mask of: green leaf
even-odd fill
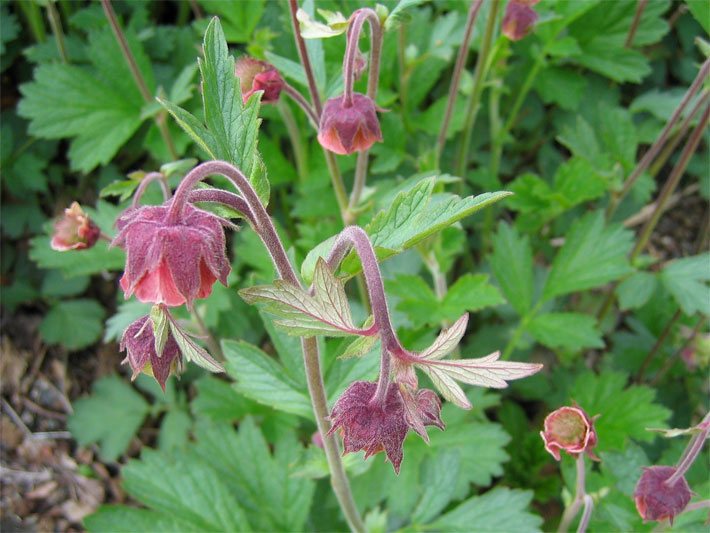
[[[30,257],[39,267],[47,269],[59,269],[67,277],[88,275],[108,271],[122,271],[125,264],[125,253],[119,248],[109,248],[107,243],[100,241],[92,248],[63,252],[53,250],[50,245],[50,237],[38,236],[30,241]]]
[[[146,303],[140,302],[136,300],[130,300],[120,304],[115,314],[108,318],[106,322],[103,342],[107,343],[113,341],[119,341],[127,327],[133,322],[139,318],[149,313],[151,309],[151,305]]]
[[[535,317],[528,326],[528,330],[538,342],[551,348],[560,348],[575,351],[585,348],[604,348],[604,343],[597,327],[596,320],[593,316],[579,313],[545,313]]]
[[[493,241],[493,252],[489,259],[492,271],[506,298],[520,316],[524,316],[532,307],[533,291],[533,267],[532,252],[528,237],[520,235],[515,228],[501,221]]]
[[[389,14],[385,20],[384,27],[385,31],[390,31],[398,28],[401,24],[407,22],[410,18],[410,14],[406,11],[409,9],[425,2],[427,0],[399,0],[399,1]]]
[[[43,64],[36,68],[33,81],[19,87],[23,97],[18,107],[19,114],[30,120],[29,132],[38,137],[50,139],[71,138],[69,157],[72,168],[88,173],[99,165],[107,164],[137,130],[143,121],[141,113],[144,102],[133,81],[127,65],[110,30],[106,29],[100,32],[92,32],[87,53],[94,66],[88,67],[51,63]],[[139,42],[131,32],[126,32],[128,43],[137,59],[144,75],[149,78],[148,83],[152,85],[152,73]]]
[[[699,312],[705,315],[710,315],[710,276],[710,252],[696,256],[674,260],[663,269],[660,277],[664,285],[673,296],[680,307],[688,316]]]
[[[221,364],[211,357],[208,352],[192,340],[191,336],[181,329],[172,317],[166,315],[164,319],[169,322],[170,330],[179,348],[181,353],[186,359],[211,372],[223,372],[225,371]],[[156,337],[156,345],[160,342]]]
[[[602,451],[623,450],[630,438],[639,441],[650,442],[657,436],[646,428],[666,428],[671,412],[665,407],[654,402],[655,391],[647,386],[631,386],[626,389],[627,375],[618,372],[604,371],[599,376],[587,371],[577,378],[569,393],[570,400],[574,400],[591,416],[600,415],[595,424],[599,440],[598,449]]]
[[[95,382],[90,396],[79,399],[73,405],[74,411],[68,421],[68,427],[74,437],[80,445],[85,446],[92,443],[99,443],[102,460],[110,462],[115,461],[127,448],[149,411],[149,405],[132,387],[116,376],[108,376]]]
[[[235,390],[231,384],[209,375],[206,375],[195,382],[198,393],[190,404],[193,412],[198,419],[207,417],[215,422],[232,422],[243,417],[253,405],[251,401],[247,400]]]
[[[188,413],[182,409],[178,408],[170,408],[161,421],[160,432],[158,439],[158,445],[161,451],[165,451],[180,450],[184,449],[189,439],[189,433],[192,427],[192,419]]]
[[[95,300],[85,299],[76,299],[78,300],[62,301],[52,307],[42,321],[39,329],[44,341],[49,344],[61,344],[69,350],[77,350],[89,346],[100,339],[103,328],[103,318],[105,314],[104,308]]]
[[[314,494],[315,485],[312,480],[293,476],[303,454],[303,449],[292,429],[284,434],[275,442],[273,454],[259,429],[250,417],[240,422],[238,434],[231,426],[224,424],[200,428],[195,454],[214,467],[246,512],[250,522],[256,531],[303,531]]]
[[[123,484],[125,491],[141,503],[180,522],[189,524],[189,529],[200,531],[250,531],[251,527],[238,500],[226,484],[223,474],[196,458],[185,460],[181,457],[146,449],[142,452],[141,461],[132,461],[122,468]]]
[[[366,333],[354,325],[350,310],[350,306],[342,283],[333,275],[324,259],[318,258],[313,277],[312,293],[291,282],[283,280],[276,280],[273,285],[264,285],[243,289],[238,292],[248,304],[262,304],[265,311],[283,317],[274,323],[292,335],[310,337],[317,335],[339,336],[346,335],[361,335]]]
[[[655,291],[657,286],[657,278],[655,274],[648,272],[636,272],[619,284],[616,290],[617,295],[619,299],[619,305],[622,310],[637,309],[643,306],[651,297]]]
[[[706,34],[710,32],[710,5],[704,0],[684,0],[694,18],[701,24]]]
[[[633,233],[619,225],[605,227],[603,212],[592,212],[577,220],[570,228],[565,237],[565,243],[554,259],[551,270],[543,291],[543,299],[549,299],[554,297],[600,286],[624,276],[631,271],[627,257],[633,244]]]
[[[247,175],[264,203],[268,202],[269,188],[257,150],[258,133],[260,122],[258,116],[260,96],[256,93],[243,105],[239,79],[235,76],[234,58],[230,55],[219,20],[215,17],[211,21],[206,30],[203,44],[204,60],[199,62],[202,79],[204,109],[206,126],[214,138],[216,149],[215,157],[233,163]]]
[[[154,346],[156,354],[161,358],[170,329],[168,317],[167,316],[161,305],[153,305],[149,314],[152,325],[154,337]]]
[[[468,216],[512,194],[503,191],[462,198],[449,193],[432,194],[437,178],[431,177],[422,180],[410,189],[399,193],[395,198],[389,208],[377,214],[365,228],[376,250],[378,258],[385,259],[414,246],[430,236]],[[318,257],[325,257],[332,247],[335,237],[320,244],[308,254],[301,267],[302,278],[308,281],[312,279]],[[341,265],[341,271],[354,274],[360,270],[360,264],[352,252]]]
[[[135,531],[149,531],[157,533],[172,533],[176,531],[191,531],[195,526],[172,515],[151,510],[120,505],[102,505],[96,512],[86,517],[83,522],[89,532],[98,532],[135,533]]]
[[[460,466],[459,454],[455,451],[448,450],[427,458],[422,467],[422,479],[423,491],[417,505],[414,510],[411,520],[413,524],[424,524],[436,517],[453,498]]]
[[[236,380],[234,387],[243,395],[259,403],[290,413],[295,414],[308,418],[312,418],[312,410],[309,398],[305,391],[289,378],[281,365],[258,348],[243,341],[223,341],[222,345],[226,360],[227,373]]]
[[[472,527],[477,531],[539,531],[542,524],[541,518],[527,511],[533,495],[531,491],[512,490],[498,487],[480,496],[475,496],[465,501],[433,522],[427,525],[427,529],[454,532],[466,532],[471,531]]]

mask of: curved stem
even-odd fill
[[[157,181],[161,188],[163,194],[164,202],[170,199],[172,195],[166,178],[161,172],[151,172],[146,174],[140,182],[134,194],[131,205],[132,208],[136,208],[142,196],[147,188],[152,182]]]
[[[299,25],[296,14],[298,10],[298,5],[297,0],[289,0],[289,5],[292,27],[299,56],[305,72],[313,106],[319,118],[322,111],[322,107],[318,90],[305,42],[300,32]]]
[[[469,48],[475,22],[483,0],[475,0],[471,5],[469,9],[463,38],[458,53],[450,85],[446,108],[437,140],[436,151],[436,166],[438,167],[439,163],[446,141],[449,125],[457,97],[461,75],[464,68],[469,51]]]
[[[252,214],[252,222],[257,233],[266,247],[281,278],[297,285],[301,285],[271,219],[260,199],[243,173],[228,163],[220,161],[212,161],[201,164],[186,175],[176,192],[168,218],[175,213],[179,214],[191,190],[196,183],[211,175],[220,174],[228,178],[241,193]],[[319,353],[316,338],[302,339],[302,348],[308,386],[316,422],[324,442],[324,448],[331,475],[331,484],[350,528],[357,532],[364,532],[365,528],[354,501],[334,436],[328,434],[330,425],[327,419],[329,413],[326,394],[319,362]]]
[[[466,107],[465,116],[465,122],[461,144],[459,148],[456,167],[456,173],[463,178],[468,162],[469,147],[473,128],[479,107],[481,94],[482,94],[492,40],[497,20],[497,16],[500,3],[500,0],[493,0],[490,9],[481,48],[475,65],[473,88]]]
[[[692,464],[696,460],[704,445],[705,440],[707,439],[710,432],[710,412],[708,412],[698,426],[703,426],[700,432],[693,436],[680,459],[676,467],[676,471],[663,483],[667,486],[672,487],[679,479],[683,477]]]
[[[576,459],[576,472],[577,476],[576,485],[576,489],[574,499],[568,507],[566,508],[557,531],[562,533],[567,531],[572,521],[578,513],[585,500],[586,492],[585,483],[586,474],[583,454],[579,454]],[[580,521],[580,527],[583,525]]]
[[[209,188],[207,189],[199,189],[190,191],[188,201],[192,203],[199,202],[221,203],[241,213],[253,224],[254,217],[249,206],[241,196],[230,192],[218,189]]]
[[[588,526],[594,506],[592,497],[587,494],[584,497],[584,510],[577,529],[577,533],[584,533]]]
[[[356,10],[357,15],[348,32],[348,47],[346,51],[344,68],[345,86],[345,102],[352,101],[352,95],[354,80],[353,70],[355,57],[357,53],[359,36],[363,24],[366,19],[370,26],[371,46],[368,79],[367,95],[373,102],[376,100],[379,78],[380,64],[383,34],[379,19],[374,11],[368,8]],[[348,204],[347,223],[352,222],[352,211],[359,203],[366,181],[369,158],[369,149],[358,153],[354,178],[353,187]]]
[[[112,6],[110,0],[101,0],[105,15],[117,41],[137,87],[143,98],[147,104],[151,104],[155,101],[149,90],[126,39],[118,21]],[[164,115],[157,115],[154,120],[169,153],[172,159],[178,159],[177,152],[164,119]]]
[[[319,120],[319,116],[310,104],[306,100],[300,92],[289,84],[285,82],[283,89],[286,94],[303,110],[310,120],[315,129],[318,130]]]
[[[631,189],[636,181],[649,166],[666,142],[673,128],[690,101],[701,88],[710,72],[710,58],[703,63],[698,74],[681,101],[654,142],[625,181],[621,191],[614,201],[609,206],[607,210],[607,219],[610,218],[616,208]]]

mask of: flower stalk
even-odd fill
[[[586,531],[593,508],[593,501],[590,495],[586,494],[586,473],[584,455],[580,453],[576,459],[576,488],[574,498],[565,510],[558,529],[559,533],[567,532],[573,520],[576,517],[583,505],[584,507],[583,514],[577,529],[577,533],[583,533]]]

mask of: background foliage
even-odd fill
[[[636,514],[631,496],[642,465],[675,463],[684,443],[660,437],[646,428],[684,427],[707,408],[707,317],[710,312],[707,197],[710,192],[706,135],[685,173],[675,207],[665,215],[644,254],[630,259],[639,223],[677,159],[678,150],[665,154],[643,174],[610,219],[605,210],[694,79],[707,47],[707,3],[650,0],[631,47],[625,45],[637,2],[542,0],[535,32],[517,43],[497,38],[463,176],[454,177],[474,61],[491,4],[485,2],[475,27],[469,60],[438,171],[434,148],[468,4],[445,1],[402,3],[402,25],[385,35],[379,98],[384,142],[373,147],[368,185],[358,220],[371,236],[380,256],[396,325],[408,349],[425,347],[439,328],[466,312],[473,313],[461,352],[475,358],[501,348],[505,357],[545,363],[545,372],[495,393],[468,388],[471,412],[445,405],[446,432],[432,432],[430,446],[416,438],[407,439],[400,477],[379,458],[346,457],[356,499],[371,530],[533,530],[554,528],[574,484],[573,462],[565,457],[560,474],[537,434],[548,411],[575,401],[597,419],[601,464],[588,467],[588,490],[596,499],[592,530],[652,530]],[[136,86],[98,3],[62,2],[51,3],[62,25],[61,35],[44,22],[51,5],[45,2],[0,3],[3,99],[1,122],[3,335],[24,346],[36,339],[76,377],[65,392],[75,402],[67,425],[79,447],[94,446],[99,459],[87,463],[86,477],[100,477],[98,464],[108,464],[121,482],[130,506],[111,498],[83,523],[90,530],[333,530],[345,527],[328,487],[325,454],[310,441],[315,430],[297,340],[276,330],[271,317],[244,303],[236,289],[274,280],[273,266],[255,234],[246,227],[231,240],[233,271],[228,289],[217,284],[210,298],[196,307],[208,328],[224,341],[227,377],[216,377],[192,367],[163,394],[143,376],[132,385],[123,374],[116,343],[124,328],[148,308],[115,291],[124,257],[105,243],[78,253],[56,253],[48,247],[51,219],[78,198],[107,235],[141,174],[181,158],[193,160],[164,168],[174,186],[194,161],[220,157],[240,165],[260,190],[305,278],[309,280],[324,242],[343,228],[325,162],[306,117],[288,101],[260,108],[255,98],[242,105],[227,48],[199,49],[210,16],[219,15],[231,55],[250,54],[272,62],[295,87],[306,93],[306,81],[295,52],[286,3],[257,1],[231,3],[202,0],[195,3],[114,3],[150,94],[162,101],[146,100]],[[349,341],[323,340],[325,378],[330,405],[350,382],[377,376],[376,346],[364,357],[340,359]],[[339,95],[344,38],[308,41],[319,90],[324,97]],[[687,478],[700,499],[710,495],[707,460],[698,462]],[[495,197],[470,195],[503,189],[515,193],[471,218],[464,218]],[[701,530],[702,512],[681,516],[672,529]],[[355,2],[319,1],[317,7],[351,13]],[[353,282],[350,295],[356,321],[366,318]],[[347,183],[353,178],[354,156],[338,160]],[[175,154],[165,143],[157,123],[166,124]],[[205,88],[221,87],[225,94],[200,94],[199,77]],[[615,301],[610,313],[599,312],[612,290]],[[343,271],[356,274],[358,263],[347,259]],[[103,341],[103,365],[91,363]],[[228,110],[215,104],[220,98],[236,103]],[[158,203],[157,189],[146,200]]]

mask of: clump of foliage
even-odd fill
[[[90,395],[77,400],[68,426],[80,446],[96,444],[104,461],[120,463],[123,486],[135,504],[104,506],[84,521],[89,530],[473,530],[651,530],[658,520],[682,530],[701,529],[710,494],[707,459],[707,317],[710,313],[706,131],[709,111],[708,4],[694,1],[507,0],[430,2],[412,0],[354,5],[337,2],[181,2],[175,15],[152,3],[2,4],[2,70],[21,80],[16,106],[2,111],[3,308],[10,312],[36,306],[44,312],[39,331],[44,343],[90,352],[100,342],[113,343],[136,382],[114,375],[96,380]],[[129,458],[129,444],[145,425],[159,426],[158,437]],[[41,17],[44,10],[53,24],[47,35]],[[692,435],[685,452],[678,436]],[[19,28],[32,29],[32,46]]]

